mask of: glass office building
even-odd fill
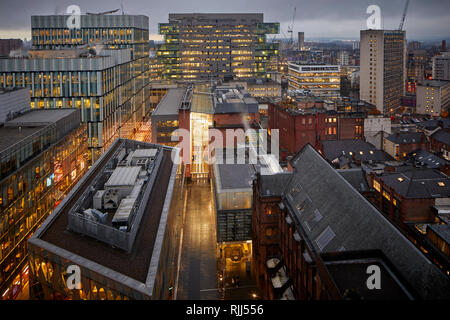
[[[164,43],[158,49],[157,56],[163,66],[163,73],[162,78],[166,80],[209,80],[229,78],[243,79],[248,78],[267,78],[267,66],[272,57],[279,54],[278,43],[267,43],[266,34],[279,34],[279,23],[263,23],[263,14],[169,14],[169,23],[159,23],[159,33],[165,37]]]
[[[27,57],[6,59],[0,59],[0,87],[11,87],[26,86],[30,88],[32,108],[81,108],[82,122],[87,122],[91,163],[95,161],[116,137],[134,138],[150,109],[148,101],[150,96],[149,69],[148,16],[114,15],[80,15],[81,29],[69,29],[66,24],[69,16],[57,15],[54,16],[31,16],[33,49]]]
[[[87,143],[86,124],[80,125],[80,115],[78,110],[68,109],[56,110],[33,110],[7,122],[0,129],[0,299],[6,299],[15,298],[20,292],[28,281],[27,246],[27,241],[44,220],[78,180],[87,171]]]
[[[331,99],[338,99],[340,96],[340,82],[341,70],[339,65],[301,65],[294,63],[288,63],[288,86],[290,90],[295,91],[297,90],[311,93],[317,97]]]

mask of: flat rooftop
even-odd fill
[[[0,152],[4,151],[8,148],[17,143],[38,132],[43,129],[45,125],[33,127],[22,127],[19,133],[18,127],[0,127]]]
[[[91,168],[95,171],[85,179],[68,199],[66,205],[59,211],[51,215],[41,227],[42,231],[38,231],[34,234],[37,238],[66,251],[74,254],[136,280],[142,283],[146,283],[152,256],[156,242],[156,238],[173,167],[170,148],[164,148],[161,164],[157,173],[155,182],[158,184],[152,189],[147,202],[140,204],[146,206],[137,234],[130,252],[116,248],[88,236],[84,236],[67,229],[68,223],[68,216],[71,209],[97,176],[119,148],[120,144],[113,144],[110,150],[99,160],[99,164]]]
[[[186,88],[173,88],[168,90],[152,114],[152,116],[159,116],[178,115],[179,109],[184,97],[186,92]]]
[[[327,269],[337,286],[341,294],[346,298],[368,300],[407,300],[415,295],[410,288],[405,288],[405,281],[399,281],[400,275],[398,272],[393,270],[393,266],[384,258],[378,257],[357,257],[353,258],[343,258],[324,262]],[[374,265],[380,267],[381,287],[379,290],[371,290],[367,287],[366,283],[369,276],[367,272],[368,267]],[[350,295],[356,293],[356,297]]]
[[[440,87],[445,85],[450,84],[450,81],[434,80],[424,80],[419,86],[436,87]]]
[[[24,126],[44,126],[49,124],[54,123],[74,113],[78,109],[70,108],[65,108],[63,109],[34,109],[22,115],[7,122],[4,126],[13,127],[22,126],[22,131]]]
[[[255,174],[255,170],[253,164],[218,164],[217,166],[220,177],[221,187],[223,189],[242,189],[246,188],[251,189],[252,187],[252,181]]]

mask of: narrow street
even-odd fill
[[[176,295],[176,299],[183,299],[187,300],[198,299],[218,299],[217,282],[216,236],[216,222],[214,206],[214,196],[211,186],[208,182],[192,182],[185,185],[185,211],[184,221],[178,286]]]

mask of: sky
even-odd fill
[[[281,22],[281,31],[280,38],[288,37],[287,29],[293,19],[294,8],[296,8],[294,23],[294,38],[298,31],[305,31],[305,40],[325,38],[359,40],[359,30],[367,29],[366,21],[369,16],[366,12],[368,5],[376,5],[380,7],[384,29],[398,29],[406,0],[243,0],[91,0],[0,0],[0,38],[31,38],[30,25],[31,15],[40,15],[63,14],[69,5],[78,5],[81,9],[82,14],[89,12],[101,12],[116,9],[123,7],[125,14],[140,14],[147,15],[150,21],[149,26],[150,39],[159,40],[158,27],[158,22],[168,22],[168,13],[185,13],[189,12],[208,13],[263,13],[265,22]],[[404,28],[406,31],[408,40],[427,40],[450,39],[450,0],[410,0]]]

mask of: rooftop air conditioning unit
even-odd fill
[[[122,160],[118,162],[117,167],[126,167],[128,164],[127,160]]]
[[[106,191],[103,198],[103,208],[106,209],[114,209],[118,208],[120,200],[120,195],[119,190],[115,189],[110,189]]]

